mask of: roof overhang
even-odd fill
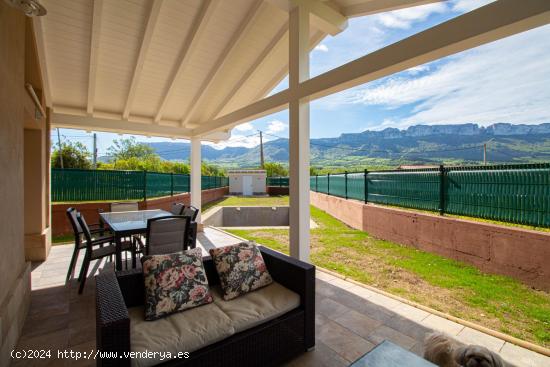
[[[289,11],[296,6],[306,6],[311,15],[310,48],[314,47],[328,34],[334,35],[346,28],[348,18],[364,14],[370,14],[437,1],[415,0],[234,0],[175,1],[163,0],[124,2],[108,0],[41,0],[49,12],[46,16],[33,18],[46,102],[52,111],[51,126],[188,139],[198,134],[205,138],[213,131],[227,133],[238,121],[219,127],[216,121],[229,114],[260,102],[288,73]]]

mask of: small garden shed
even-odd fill
[[[230,194],[234,194],[247,196],[256,195],[261,195],[266,194],[266,170],[230,170],[228,173],[230,190]]]

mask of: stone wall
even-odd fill
[[[57,236],[70,234],[74,233],[66,215],[66,210],[70,207],[74,207],[82,213],[86,219],[88,223],[99,223],[99,210],[107,212],[110,210],[110,203],[106,202],[94,202],[90,203],[52,204],[52,235]],[[172,196],[150,199],[146,201],[139,201],[139,210],[154,209],[161,209],[169,211],[173,202],[182,202],[189,206],[190,202],[190,197],[189,193],[185,193]],[[228,194],[228,187],[205,190],[202,191],[202,202],[203,204],[217,200],[222,198]]]
[[[539,289],[550,290],[550,232],[541,232],[429,214],[349,200],[320,193],[310,192],[311,204],[339,219],[351,227],[365,231],[378,238],[402,244],[471,264],[486,272],[511,276]]]

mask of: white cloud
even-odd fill
[[[315,46],[314,50],[316,51],[327,52],[329,51],[328,47],[324,44],[320,43],[322,44],[320,44],[316,46]]]
[[[412,75],[416,75],[422,72],[428,71],[430,69],[429,65],[425,64],[427,65],[421,65],[410,68],[405,71]]]
[[[250,123],[248,122],[243,124],[235,126],[234,130],[235,129],[239,131],[249,131],[254,129],[254,126]]]
[[[244,147],[251,148],[257,146],[260,142],[259,135],[248,136],[244,135],[240,135],[238,134],[234,135],[232,134],[231,138],[225,141],[222,141],[218,143],[214,143],[204,142],[204,144],[210,145],[217,149],[223,149],[227,147]]]
[[[445,13],[448,9],[445,3],[434,3],[430,4],[397,10],[377,15],[377,21],[386,27],[390,28],[409,29],[413,23],[421,22],[427,19],[431,14],[438,13]]]
[[[268,126],[267,133],[276,133],[284,131],[288,128],[288,124],[278,120],[274,120],[270,122],[269,122]]]
[[[228,147],[244,147],[251,148],[260,144],[260,139],[259,134],[247,134],[245,135],[237,133],[232,133],[230,139],[218,143],[204,142],[206,144],[218,149],[222,149]],[[269,122],[263,136],[263,142],[265,142],[277,139],[277,137],[267,134],[273,134],[275,135],[288,129],[288,124],[279,120],[274,120]],[[255,128],[251,123],[246,123],[235,127],[234,131],[245,131],[247,132]],[[250,128],[247,126],[243,129],[246,124],[252,127]]]
[[[495,1],[496,0],[456,0],[452,6],[452,10],[456,12],[468,12],[475,9]]]
[[[373,85],[348,91],[338,98],[340,102],[356,104],[377,105],[392,109],[408,105],[414,105],[411,115],[400,122],[405,125],[424,123],[432,124],[447,123],[477,122],[485,125],[497,122],[524,123],[537,123],[550,121],[550,87],[550,74],[547,69],[550,64],[550,43],[543,41],[550,38],[550,26],[545,26],[447,58],[442,65],[432,65],[429,73],[415,77],[410,74],[403,74],[383,80]]]

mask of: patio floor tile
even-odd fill
[[[421,321],[430,315],[430,313],[415,307],[409,305],[402,302],[400,305],[392,309],[392,311],[401,316],[406,318],[417,322]]]
[[[337,323],[329,320],[328,322],[316,330],[318,339],[325,344],[339,355],[348,361],[353,362],[364,354],[373,349],[375,345],[364,339]]]
[[[481,332],[468,327],[465,327],[455,338],[459,341],[465,344],[474,344],[481,345],[497,353],[501,350],[504,345],[505,341],[501,339],[495,337]]]
[[[353,310],[351,310],[336,318],[334,321],[354,332],[365,339],[382,324],[380,321],[372,319],[360,313]]]
[[[433,314],[422,320],[421,324],[429,328],[454,336],[458,335],[464,328],[464,326],[459,324],[436,315]]]
[[[545,356],[520,347],[516,345],[506,342],[500,351],[500,355],[507,361],[517,366],[539,367],[546,366],[550,366],[550,357]]]
[[[388,340],[406,349],[412,348],[417,342],[416,340],[391,328],[384,325],[382,325],[375,329],[372,333],[367,336],[367,339],[376,345],[384,341],[384,340]]]

